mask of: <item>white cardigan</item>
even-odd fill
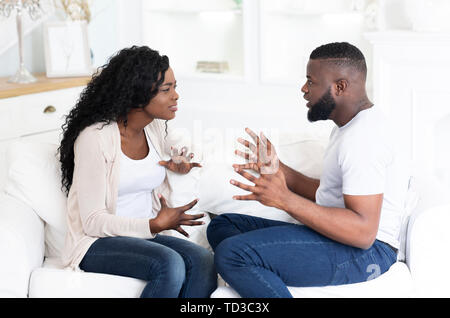
[[[61,260],[64,266],[79,270],[79,265],[85,254],[91,245],[97,238],[113,236],[128,236],[146,239],[155,237],[150,231],[149,218],[126,218],[115,215],[117,197],[118,193],[120,153],[121,145],[120,132],[116,121],[106,125],[98,123],[84,129],[77,138],[74,147],[74,165],[73,180],[67,202],[67,232]],[[170,146],[176,144],[169,132],[166,140],[165,121],[155,119],[145,128],[156,151],[163,161],[170,157]],[[170,206],[172,189],[170,185],[171,172],[167,171],[166,177],[163,183],[153,191],[153,210],[156,215],[160,208],[160,202],[157,196],[158,193],[163,194]]]

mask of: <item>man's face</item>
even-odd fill
[[[314,122],[320,120],[328,120],[333,111],[336,107],[336,103],[332,95],[331,84],[326,77],[322,66],[319,60],[310,60],[307,67],[307,80],[301,89],[304,94],[304,99],[308,101],[306,105],[309,109],[307,116],[310,122]]]

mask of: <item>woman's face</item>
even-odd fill
[[[165,79],[161,86],[159,87],[158,92],[150,101],[148,105],[143,109],[149,117],[154,118],[166,120],[170,120],[175,118],[175,113],[177,110],[177,101],[179,97],[176,91],[176,82],[173,70],[169,67],[165,74]]]

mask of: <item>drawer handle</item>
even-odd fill
[[[53,106],[50,105],[46,107],[43,112],[46,114],[52,113],[56,112],[56,108]]]

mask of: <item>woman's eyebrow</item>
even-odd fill
[[[174,83],[170,82],[168,83],[163,84],[160,86],[170,86],[174,85]],[[177,83],[175,80],[175,84]]]

